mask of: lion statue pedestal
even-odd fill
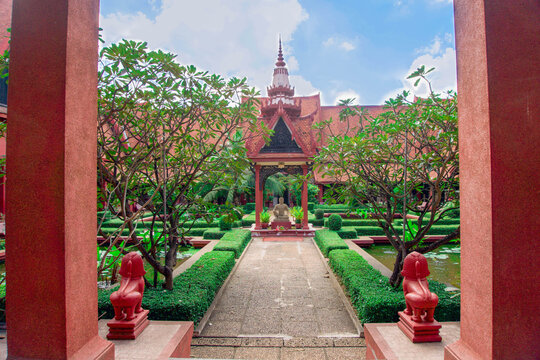
[[[142,309],[141,305],[144,292],[144,277],[145,272],[141,256],[135,252],[129,252],[122,260],[119,273],[122,276],[119,289],[111,294],[110,299],[114,308],[115,318],[107,323],[110,332],[106,335],[108,340],[117,340],[134,339],[149,325],[148,315],[149,311]]]
[[[406,308],[403,312],[398,312],[400,319],[398,326],[413,343],[430,342],[440,342],[442,339],[439,333],[441,326],[434,318],[433,315],[438,302],[438,295],[429,291],[429,286],[426,277],[430,274],[426,258],[421,254],[417,252],[412,252],[405,258],[402,273],[404,277],[403,284],[403,288],[406,304]]]

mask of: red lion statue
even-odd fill
[[[115,320],[125,320],[129,321],[134,319],[138,313],[143,311],[141,306],[145,285],[143,276],[146,272],[144,269],[142,257],[136,252],[131,252],[123,257],[119,274],[122,276],[119,289],[111,294],[110,300],[114,308],[115,316]]]
[[[429,286],[426,277],[430,274],[426,258],[421,254],[417,252],[412,252],[405,258],[402,272],[401,273],[404,277],[403,284],[403,288],[406,304],[406,308],[403,312],[407,315],[412,315],[412,320],[416,322],[433,322],[435,309],[438,303],[438,296],[429,290]]]

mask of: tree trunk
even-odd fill
[[[177,260],[176,257],[178,246],[177,236],[171,235],[170,238],[168,250],[165,256],[165,281],[164,288],[168,290],[173,290],[173,270]]]
[[[400,250],[398,250],[395,263],[394,265],[393,272],[389,280],[390,285],[394,287],[395,288],[399,287],[403,279],[401,272],[403,264],[403,252]]]

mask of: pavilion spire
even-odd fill
[[[268,89],[268,93],[269,97],[279,98],[285,103],[293,101],[291,100],[285,100],[284,97],[289,98],[294,96],[294,88],[290,85],[289,80],[289,76],[285,61],[283,56],[281,36],[280,35],[279,40],[278,55],[273,74],[273,80],[271,85]]]

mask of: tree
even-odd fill
[[[184,240],[185,234],[197,217],[206,216],[209,205],[200,194],[201,184],[232,184],[248,166],[244,144],[245,134],[256,129],[256,91],[246,85],[246,79],[230,79],[200,71],[193,66],[179,65],[174,54],[149,50],[144,42],[124,41],[102,48],[99,75],[98,164],[100,198],[105,208],[124,221],[117,234],[107,237],[107,242],[115,246],[123,243],[118,234],[128,229],[130,239],[155,271],[154,286],[157,282],[157,272],[165,277],[165,289],[172,289],[172,275],[179,243]],[[135,231],[145,217],[149,230],[143,239],[138,238]],[[213,185],[205,191],[213,191]]]
[[[370,116],[365,109],[350,105],[352,99],[340,103],[344,106],[338,121],[347,122],[349,131],[343,136],[331,133],[332,119],[316,124],[317,129],[329,131],[330,135],[326,140],[326,145],[316,157],[315,163],[329,175],[342,180],[343,184],[334,195],[351,202],[366,202],[371,206],[380,225],[392,246],[398,251],[390,283],[397,287],[402,282],[401,271],[405,256],[413,251],[426,253],[459,237],[459,229],[441,239],[429,244],[423,242],[431,226],[458,206],[458,194],[456,186],[458,179],[457,104],[456,94],[450,90],[444,97],[433,92],[427,76],[433,69],[426,71],[424,65],[408,77],[416,80],[415,87],[422,81],[427,82],[430,95],[426,98],[416,98],[412,101],[407,100],[409,95],[407,91],[385,102],[385,112],[378,116]],[[394,219],[399,213],[406,219],[408,211],[418,213],[417,221],[403,221],[403,229],[394,226]],[[455,200],[445,204],[445,197]]]

